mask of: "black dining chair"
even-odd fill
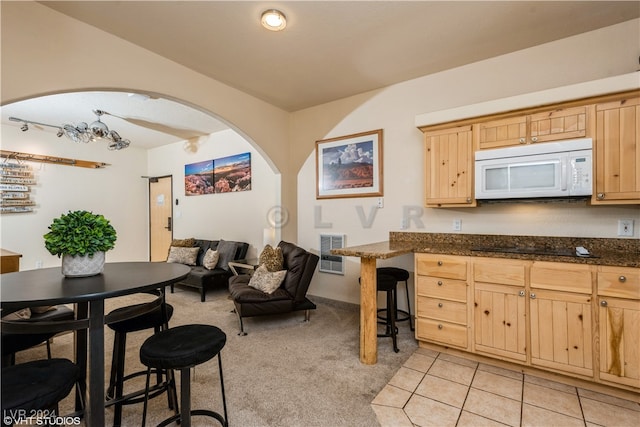
[[[79,409],[69,416],[80,416],[84,409],[84,400],[86,393],[85,370],[67,358],[54,358],[52,359],[34,360],[10,366],[2,367],[1,384],[2,394],[1,398],[3,414],[59,414],[58,403],[66,397],[75,385],[77,401],[81,403]],[[88,329],[89,319],[78,319],[30,322],[1,319],[1,328],[4,333],[22,335],[56,334],[63,332]],[[3,416],[3,423],[10,425],[24,420],[13,420]]]
[[[43,333],[13,334],[8,332],[3,329],[0,334],[1,338],[1,343],[2,365],[3,367],[15,364],[15,354],[41,344],[45,343],[47,352],[47,356],[50,360],[52,356],[50,341],[55,334],[53,333]],[[40,312],[36,312],[32,310],[29,318],[21,319],[16,321],[27,322],[58,321],[73,320],[75,316],[73,310],[65,305],[56,305],[45,311]],[[7,315],[7,310],[3,310],[3,317]]]

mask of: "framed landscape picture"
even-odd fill
[[[382,155],[383,129],[328,139],[316,141],[316,199],[336,198],[383,196],[383,159]]]
[[[214,193],[213,179],[213,160],[204,161],[185,165],[185,196],[195,196],[199,195],[212,194]]]

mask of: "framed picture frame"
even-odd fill
[[[370,131],[328,139],[316,141],[316,199],[344,198],[353,197],[383,197],[383,129]]]

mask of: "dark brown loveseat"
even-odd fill
[[[200,290],[201,298],[201,302],[205,302],[206,289],[210,287],[226,287],[229,279],[233,275],[228,265],[228,261],[240,260],[245,258],[249,247],[248,243],[242,242],[219,240],[209,240],[195,239],[195,246],[200,248],[196,260],[196,265],[191,266],[191,271],[187,277],[177,284],[196,288]],[[213,250],[218,250],[220,254],[219,260],[215,268],[210,270],[203,266],[203,260],[206,253],[209,248]],[[175,292],[173,283],[171,286],[171,293]]]
[[[252,276],[247,275],[232,276],[229,280],[229,290],[235,306],[235,310],[238,317],[240,329],[239,335],[245,335],[242,318],[248,317],[286,313],[305,310],[305,320],[309,320],[309,311],[317,306],[307,298],[306,294],[320,257],[291,243],[281,241],[278,245],[282,250],[284,262],[283,267],[287,272],[282,284],[271,295],[248,285]]]

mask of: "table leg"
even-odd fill
[[[89,401],[87,406],[88,412],[86,419],[86,423],[88,427],[104,426],[105,422],[104,403],[105,403],[104,388],[104,374],[105,370],[104,363],[104,300],[93,300],[90,302],[89,345],[89,379],[88,383],[89,395]]]
[[[361,258],[361,285],[360,320],[360,361],[365,364],[372,365],[377,363],[377,303],[376,270],[376,258]]]
[[[88,331],[85,329],[79,329],[74,335],[74,340],[76,363],[80,368],[83,376],[84,383],[86,386],[87,374],[87,339]],[[88,318],[88,303],[86,302],[76,303],[76,319],[84,319]],[[82,409],[82,402],[87,402],[87,391],[85,386],[80,392],[81,398],[76,394],[76,401],[75,410],[78,411]]]

